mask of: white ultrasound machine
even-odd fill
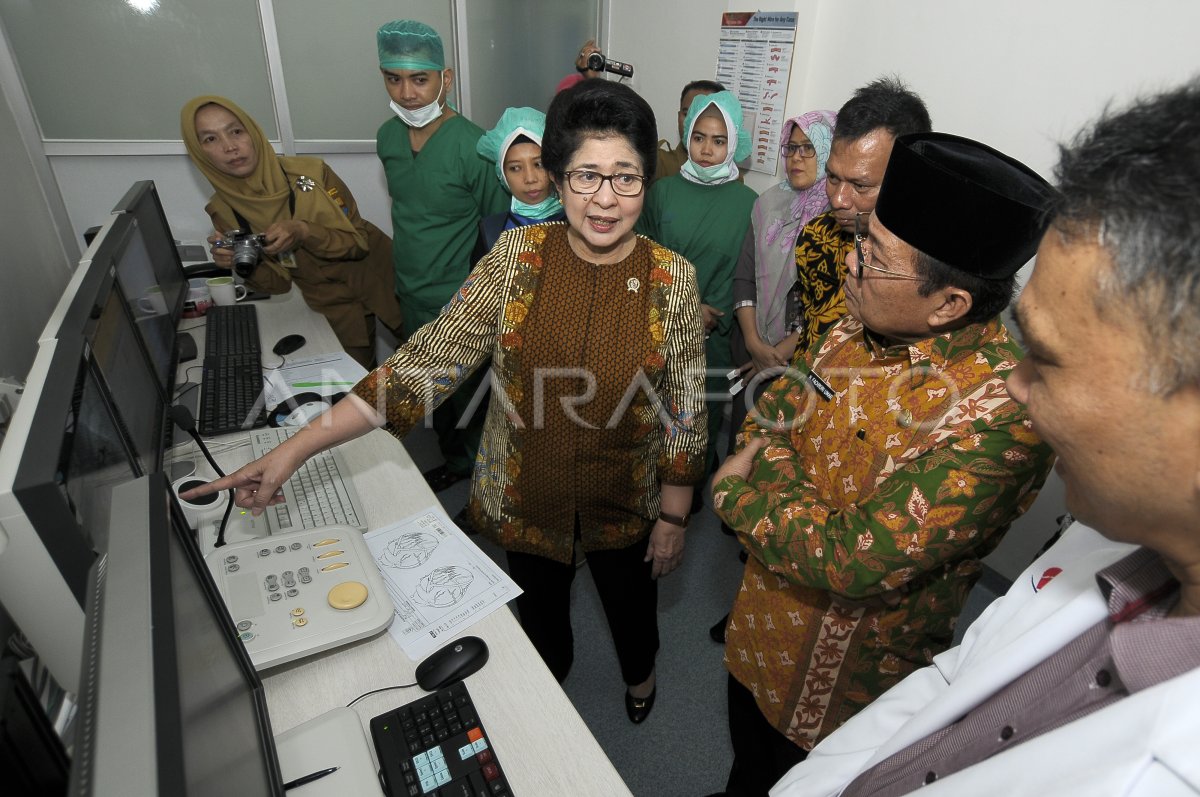
[[[200,548],[254,666],[260,671],[376,634],[389,627],[395,612],[378,568],[361,533],[366,530],[365,514],[341,452],[334,448],[308,459],[283,487],[285,502],[269,508],[257,517],[235,505],[225,528],[225,546],[215,546],[229,496],[228,492],[194,502],[179,500],[185,515],[197,532]],[[249,431],[252,459],[262,456],[298,430],[294,427],[268,427]],[[179,492],[207,479],[191,476],[174,482]]]

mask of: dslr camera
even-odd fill
[[[605,71],[625,77],[632,78],[634,71],[633,65],[609,59],[600,52],[593,52],[588,56],[587,65],[587,69],[596,72]]]
[[[224,240],[216,241],[213,245],[219,247],[233,249],[233,262],[236,273],[244,279],[249,278],[261,259],[262,249],[267,242],[265,234],[244,233],[239,228],[226,232]]]

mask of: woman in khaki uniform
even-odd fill
[[[375,317],[396,332],[401,328],[401,310],[395,297],[390,238],[359,215],[353,196],[338,176],[319,157],[277,156],[259,125],[231,100],[210,94],[189,101],[181,110],[181,131],[190,158],[216,191],[205,208],[217,232],[208,240],[213,244],[233,229],[265,235],[260,260],[245,277],[248,287],[273,294],[286,293],[294,282],[310,307],[326,317],[346,352],[368,369],[373,365]],[[232,249],[214,245],[212,257],[217,266],[233,269]]]

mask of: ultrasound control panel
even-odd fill
[[[376,634],[389,626],[395,611],[376,563],[360,531],[348,526],[331,526],[277,537],[242,541],[212,550],[205,558],[230,612],[238,634],[256,668],[262,670]]]

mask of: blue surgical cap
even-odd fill
[[[380,27],[377,34],[377,42],[380,67],[386,69],[417,70],[431,70],[440,71],[445,68],[445,62],[442,43],[436,31],[424,23],[414,20],[395,20]]]
[[[543,112],[527,107],[510,107],[505,110],[494,128],[486,132],[479,140],[476,147],[478,153],[486,159],[495,163],[497,174],[503,184],[507,187],[503,166],[504,155],[517,137],[523,135],[529,138],[540,147],[544,133],[546,116]]]
[[[699,95],[694,98],[686,115],[684,128],[685,134],[689,140],[695,119],[710,105],[716,105],[726,122],[728,138],[736,144],[732,150],[732,161],[740,161],[749,156],[751,149],[751,138],[744,129],[743,110],[736,96],[728,90],[705,95]]]

